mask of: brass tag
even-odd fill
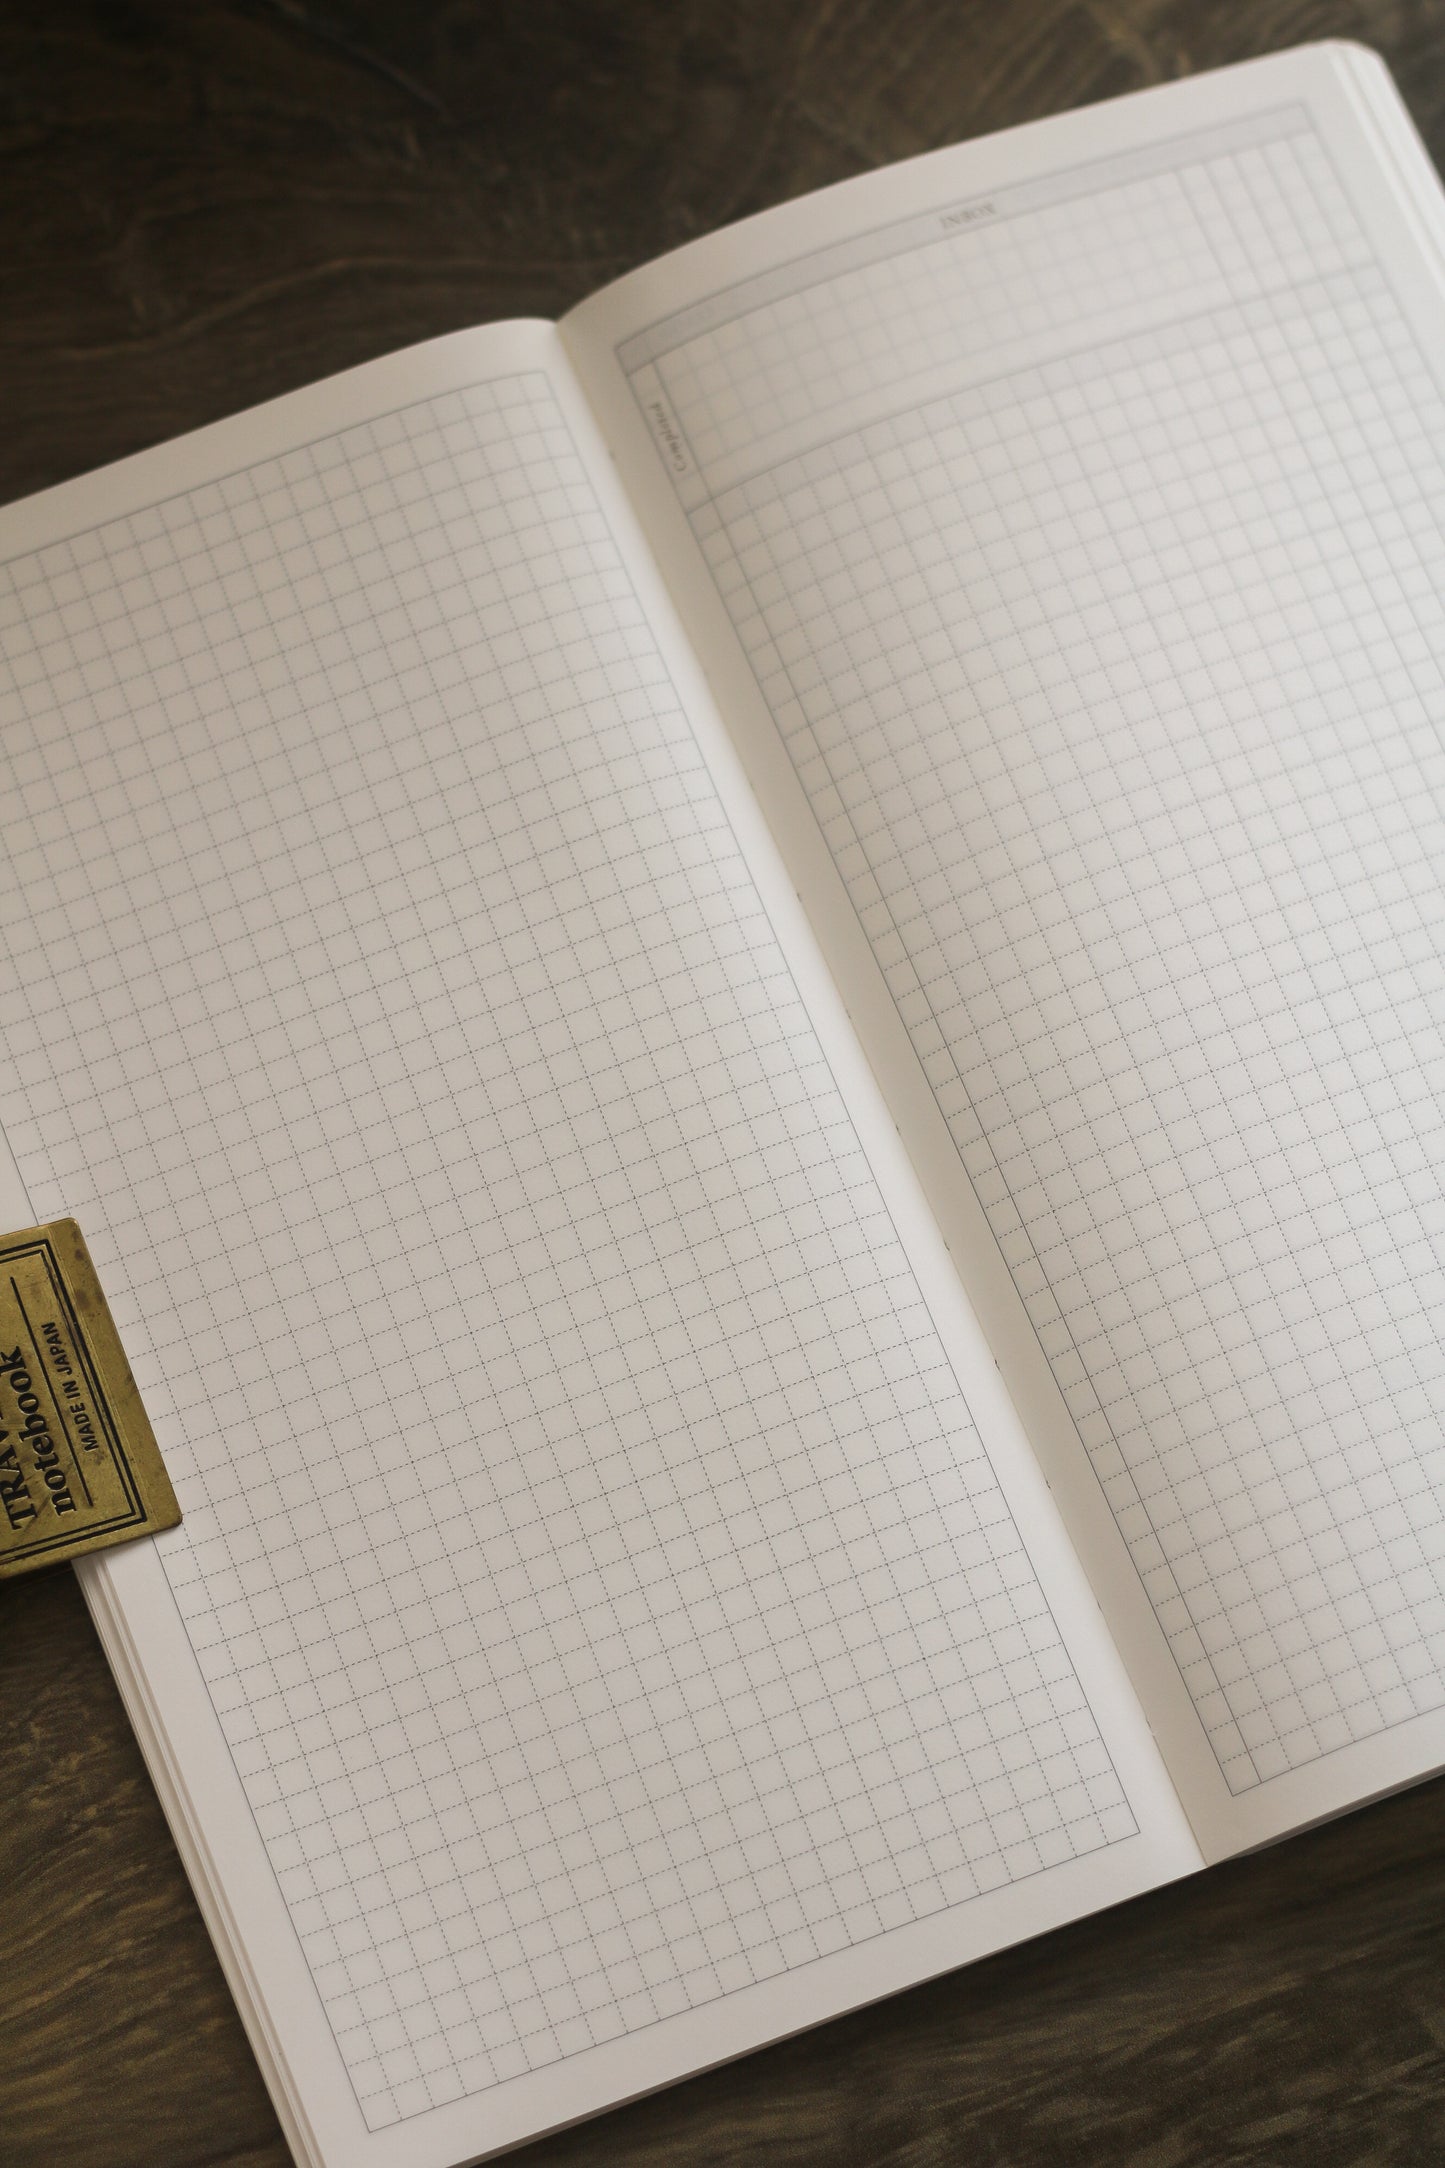
[[[17,1574],[178,1524],[180,1512],[77,1222],[67,1219],[0,1238],[0,1576]]]

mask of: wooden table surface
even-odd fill
[[[633,263],[775,200],[942,143],[1311,37],[1355,35],[1384,51],[1437,159],[1445,162],[1445,0],[1258,0],[806,0],[318,0],[7,0],[0,7],[0,126],[4,147],[0,497],[15,496],[413,340],[491,318],[555,313]],[[1434,1784],[957,1974],[527,2150],[529,2168],[754,2162],[774,2167],[1173,2168],[1445,2162],[1445,1785]],[[289,2158],[72,1576],[66,1568],[0,1592],[0,2157],[14,2168],[283,2168]]]

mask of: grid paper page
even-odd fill
[[[3,888],[4,1119],[37,1210],[85,1225],[186,1513],[163,1562],[369,2126],[393,2123],[1132,1834],[1133,1818],[546,379],[532,374],[425,401],[4,568],[4,743],[17,801]]]
[[[692,523],[1230,1785],[1237,1792],[1445,1702],[1445,891],[1445,762],[1440,745],[1445,408],[1317,141],[1294,135],[1239,155],[1192,147],[1180,189],[1209,216],[1211,252],[1231,296],[1165,325],[1067,351],[829,437],[830,367],[818,380],[812,448],[717,492]],[[1081,259],[1102,230],[1118,264],[1134,261],[1115,213],[1099,222],[1087,196],[1070,204]],[[998,227],[1016,238],[1023,305],[1033,293],[1031,218]],[[737,386],[756,365],[717,332],[716,365]],[[1011,277],[1003,246],[980,258],[993,288]],[[796,304],[821,322],[837,298],[823,287]]]
[[[881,253],[881,236],[862,236],[865,259],[825,279],[775,294],[777,275],[743,284],[733,317],[712,327],[707,303],[624,345],[621,355],[637,383],[664,394],[702,477],[679,483],[690,505],[755,467],[759,450],[780,430],[805,441],[821,417],[857,399],[895,409],[910,378],[945,367],[964,374],[995,373],[999,351],[1042,339],[1096,340],[1119,330],[1119,317],[1134,310],[1190,312],[1255,297],[1298,275],[1323,276],[1366,261],[1369,253],[1303,108],[1291,108],[1274,122],[1284,133],[1221,156],[1179,151],[1174,167],[1161,165],[1161,149],[1119,154],[1108,187],[1095,175],[1024,185],[985,201],[981,223],[939,234],[936,219],[909,222],[931,230],[894,254]],[[1286,225],[1249,215],[1259,193],[1288,196]],[[1271,117],[1256,115],[1242,133],[1253,138]],[[806,260],[794,276],[809,280]]]

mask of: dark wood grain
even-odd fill
[[[937,144],[1313,36],[1355,35],[1384,51],[1437,158],[1445,156],[1445,2],[1026,0],[1012,6],[941,0],[494,0],[371,0],[91,1],[0,6],[1,497],[20,494],[404,343],[479,320],[559,310],[632,263],[772,201]],[[1445,2163],[1445,1788],[1435,1785],[1045,1939],[529,2150],[534,2167],[704,2168],[766,2159],[771,2168],[1244,2168]],[[72,1577],[65,1571],[0,1593],[5,1712],[0,1725],[0,2157],[17,2168],[284,2168],[287,2154]]]

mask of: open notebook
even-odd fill
[[[398,355],[11,509],[0,532],[6,828],[1,872],[5,1224],[74,1213],[88,1235],[186,1515],[174,1533],[85,1564],[81,1576],[293,2149],[327,2168],[449,2168],[1360,1801],[1445,1764],[1445,204],[1381,65],[1358,48],[1322,45],[941,153],[789,206],[636,273],[561,323],[491,326]]]

